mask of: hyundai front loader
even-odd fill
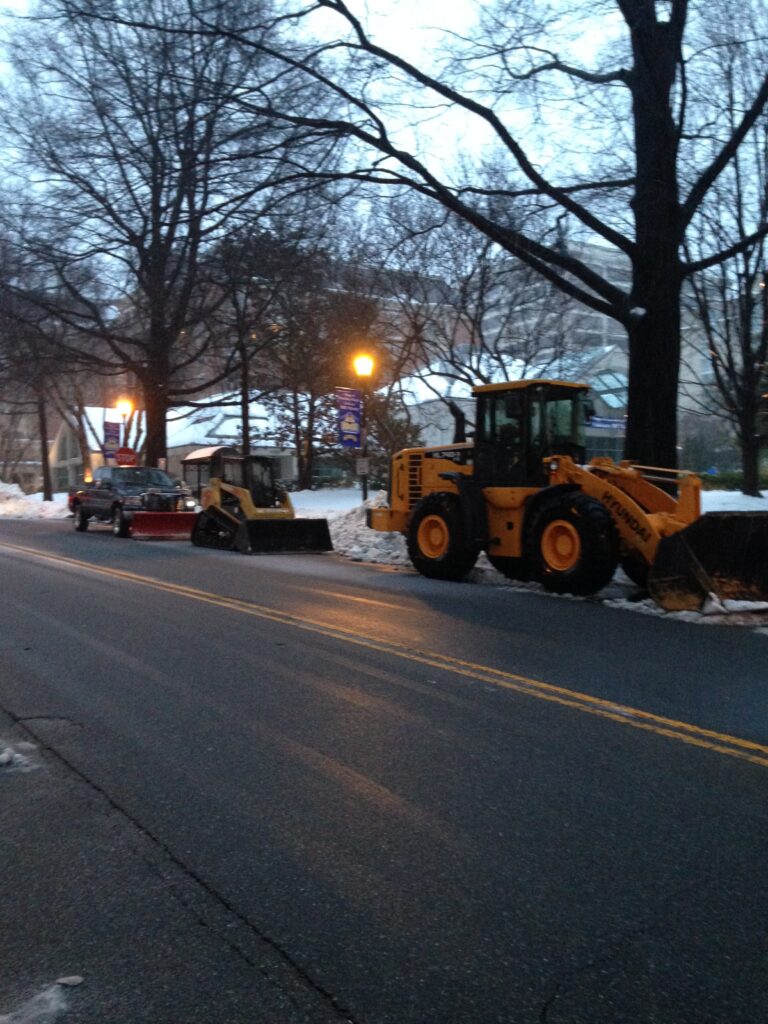
[[[646,587],[656,602],[667,610],[700,609],[709,596],[722,600],[768,601],[768,513],[725,513],[700,515],[700,478],[687,471],[668,470],[599,458],[585,465],[585,427],[590,411],[587,385],[560,381],[532,380],[475,387],[476,416],[474,440],[467,441],[459,418],[453,445],[403,450],[392,459],[388,507],[368,510],[368,525],[378,531],[399,531],[405,536],[411,561],[420,572],[432,578],[460,580],[469,572],[482,550],[497,569],[511,578],[536,581],[552,592],[584,595],[597,592],[610,581],[619,563],[635,582]]]

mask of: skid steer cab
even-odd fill
[[[185,476],[202,506],[192,527],[191,540],[196,546],[238,551],[245,554],[291,552],[321,552],[333,550],[327,520],[297,518],[288,493],[275,479],[275,460],[264,456],[244,456],[235,448],[221,446],[199,449],[183,459]]]
[[[597,592],[611,580],[618,564],[666,610],[699,609],[708,598],[760,601],[768,600],[768,513],[700,514],[700,479],[693,473],[597,458],[585,465],[585,427],[592,414],[588,385],[562,381],[533,380],[478,386],[473,391],[476,403],[474,439],[468,442],[459,416],[453,445],[403,450],[394,456],[391,466],[388,507],[368,510],[368,525],[378,531],[403,533],[412,563],[424,576],[446,580],[463,580],[483,551],[494,567],[511,579],[536,581],[552,592],[585,595]]]

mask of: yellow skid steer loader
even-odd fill
[[[199,497],[201,508],[192,527],[191,540],[197,546],[234,550],[244,553],[321,552],[333,550],[327,520],[296,518],[289,494],[275,481],[274,460],[263,456],[242,456],[236,449],[223,446],[196,450],[183,459],[185,478]]]
[[[493,565],[510,578],[539,581],[550,592],[590,595],[609,583],[619,563],[634,582],[647,586],[654,600],[666,610],[700,609],[709,596],[724,600],[768,601],[768,513],[700,514],[700,480],[695,474],[597,458],[585,465],[585,425],[591,410],[587,385],[559,381],[531,380],[475,387],[476,419],[474,440],[467,442],[462,414],[455,405],[456,433],[451,446],[403,450],[392,458],[388,507],[367,510],[368,525],[376,530],[404,533],[413,565],[427,577],[462,580],[483,550]]]

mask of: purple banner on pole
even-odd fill
[[[341,446],[351,448],[359,448],[361,444],[361,429],[362,401],[361,392],[356,389],[338,387],[335,389],[337,412],[338,442]]]
[[[120,434],[121,427],[120,423],[115,422],[105,421],[103,425],[104,429],[104,440],[102,448],[103,454],[105,461],[114,460],[116,451],[120,446],[121,439]]]

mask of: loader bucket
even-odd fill
[[[189,540],[196,517],[195,512],[154,512],[142,511],[133,514],[130,536],[136,539],[146,540],[151,539]]]
[[[316,552],[333,551],[327,520],[323,519],[266,519],[246,520],[239,525],[235,542],[236,548],[245,553]]]
[[[706,514],[682,530],[660,541],[656,557],[648,575],[648,589],[654,600],[667,611],[700,610],[709,596],[724,600],[759,602],[768,601],[768,513],[724,512]]]

